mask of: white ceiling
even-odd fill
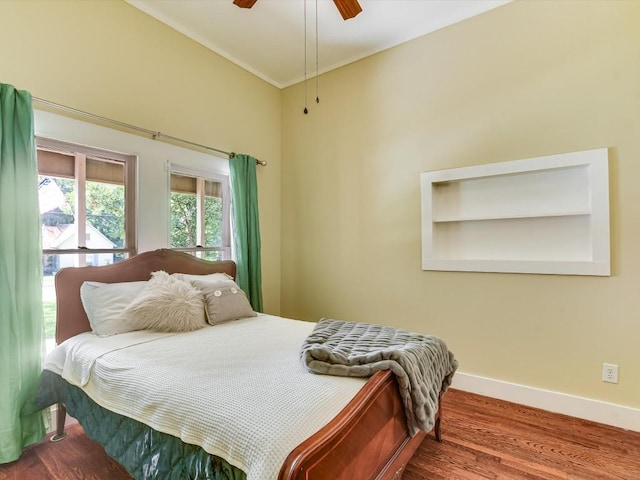
[[[242,9],[234,5],[232,0],[127,0],[129,4],[145,12],[270,83],[282,88],[304,80],[305,0],[260,0],[250,9]],[[318,71],[323,73],[502,5],[511,0],[358,0],[364,11],[354,18],[344,22],[332,0],[317,0],[318,46]],[[316,0],[306,0],[307,48],[307,74],[310,79],[316,74]]]

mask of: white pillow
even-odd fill
[[[202,293],[190,283],[171,276],[164,271],[152,272],[152,278],[148,281],[146,286],[140,293],[125,309],[124,316],[139,329],[145,329],[164,332],[186,332],[199,329],[207,325],[205,317],[204,300]]]
[[[229,280],[233,281],[232,277],[225,273],[218,272],[218,273],[199,275],[192,274],[176,273],[171,274],[171,277],[174,277],[184,281],[199,280],[211,281],[224,280]]]
[[[258,316],[253,310],[245,294],[238,286],[235,282],[227,278],[223,280],[210,281],[202,280],[192,280],[191,284],[199,289],[204,296],[207,319],[208,323],[213,325],[237,319]]]
[[[133,331],[139,329],[124,318],[123,311],[138,295],[148,285],[146,281],[111,283],[84,281],[80,289],[80,297],[91,327],[94,333],[101,336],[106,336]]]

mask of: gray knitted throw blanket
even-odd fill
[[[327,319],[321,319],[302,345],[301,358],[308,370],[315,373],[344,376],[367,377],[380,370],[391,370],[395,375],[399,385],[407,420],[409,432],[413,436],[420,430],[429,431],[433,428],[437,412],[440,392],[444,392],[450,385],[458,364],[444,342],[436,337],[423,335],[396,328],[370,324]]]

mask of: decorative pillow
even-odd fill
[[[191,284],[200,290],[204,296],[207,319],[208,323],[213,325],[236,319],[257,316],[257,313],[253,311],[251,306],[244,292],[240,289],[236,283],[228,279],[214,281],[196,280],[191,280]]]
[[[152,277],[145,288],[140,293],[125,309],[124,316],[139,329],[145,329],[164,332],[184,332],[196,330],[206,326],[204,306],[202,293],[188,282],[172,277],[164,271],[152,272]]]
[[[80,292],[81,300],[93,332],[101,336],[106,336],[138,330],[137,326],[127,321],[123,315],[123,311],[137,296],[145,287],[149,283],[145,281],[113,283],[106,283],[87,281],[81,285]]]

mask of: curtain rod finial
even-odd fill
[[[267,166],[267,162],[266,160],[262,160],[256,159],[256,165],[265,166]],[[234,158],[235,158],[236,154],[235,152],[230,152],[228,156],[230,160]]]

